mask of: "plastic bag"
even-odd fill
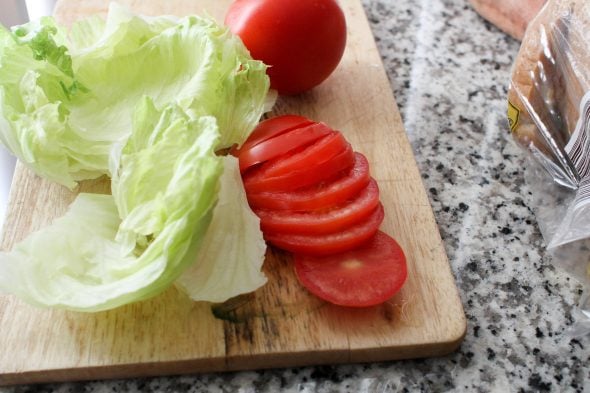
[[[529,161],[525,169],[525,178],[532,192],[532,202],[539,226],[555,264],[567,270],[584,284],[587,292],[590,287],[590,2],[586,0],[549,0],[537,16],[529,25],[514,65],[508,96],[508,116],[511,133],[515,141],[529,153]],[[581,335],[590,333],[590,302],[586,294],[578,304],[581,316],[573,334]]]

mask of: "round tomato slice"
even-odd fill
[[[361,245],[366,242],[376,233],[384,218],[384,210],[380,203],[367,219],[343,231],[322,235],[308,235],[277,233],[264,233],[264,236],[267,241],[277,247],[297,254],[321,256],[339,253],[351,250]]]
[[[295,234],[305,234],[309,235],[318,234],[325,234],[343,231],[361,221],[371,214],[379,203],[379,190],[376,181],[372,179],[368,185],[353,199],[342,205],[324,211],[310,212],[299,212],[264,210],[255,210],[255,212],[261,220],[261,230],[266,233],[274,233],[272,232]]]
[[[403,250],[395,240],[379,230],[370,241],[358,248],[344,253],[323,257],[312,257],[295,254],[295,271],[300,283],[313,294],[329,302],[339,305],[353,307],[367,307],[380,304],[388,300],[402,288],[407,278],[407,267],[406,260]]]
[[[367,185],[370,179],[369,166],[368,162],[365,156],[355,151],[354,155],[355,159],[353,167],[342,176],[329,183],[320,183],[305,189],[291,192],[269,192],[251,193],[247,195],[250,206],[253,208],[276,210],[310,211],[323,209],[343,203],[357,194]]]
[[[302,147],[309,145],[319,139],[333,132],[334,131],[323,123],[315,123],[290,130],[286,132],[261,142],[247,149],[242,148],[238,156],[239,160],[239,166],[242,173],[252,166],[265,162]]]
[[[267,163],[265,170],[265,176],[271,177],[289,173],[309,168],[314,167],[320,163],[330,159],[345,150],[349,145],[341,133],[333,130],[330,134],[316,141],[316,142],[300,151],[295,152],[294,154],[285,156]]]
[[[246,193],[269,192],[284,192],[291,191],[334,179],[342,172],[352,167],[354,160],[354,154],[349,144],[344,151],[337,155],[317,164],[312,164],[302,169],[293,171],[282,175],[269,177],[266,172],[269,162],[244,174],[243,180]]]
[[[313,121],[302,116],[294,115],[281,115],[263,121],[258,124],[241,147],[233,152],[237,156],[242,152],[248,150],[254,146],[269,139],[294,129],[315,123]]]

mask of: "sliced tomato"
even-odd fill
[[[376,181],[372,179],[368,185],[353,199],[331,209],[327,209],[323,211],[309,212],[302,212],[280,211],[259,209],[254,211],[261,220],[261,228],[263,232],[270,233],[274,232],[296,234],[327,234],[342,231],[359,222],[371,214],[379,203],[379,190]]]
[[[248,200],[251,207],[255,209],[257,208],[277,210],[306,211],[318,210],[341,204],[354,196],[362,190],[368,183],[370,179],[369,166],[367,159],[361,153],[355,152],[354,155],[355,159],[354,166],[332,182],[326,183],[322,182],[305,189],[289,192],[268,192],[252,193],[248,194]]]
[[[397,293],[403,286],[407,277],[407,268],[405,256],[401,246],[392,238],[379,230],[369,242],[351,251],[324,257],[312,257],[295,254],[295,270],[300,283],[313,294],[329,302],[339,305],[353,307],[367,307],[383,303]]]
[[[296,128],[270,138],[246,149],[242,148],[238,156],[239,160],[239,166],[242,173],[252,166],[271,160],[280,156],[308,145],[325,136],[326,136],[334,131],[323,123],[315,123]]]
[[[344,252],[358,247],[369,240],[376,233],[384,218],[384,210],[380,203],[369,216],[363,221],[342,231],[324,235],[308,235],[277,233],[265,233],[264,236],[267,241],[277,247],[297,254],[321,256]]]
[[[313,167],[334,157],[350,146],[341,133],[333,130],[330,134],[318,140],[310,146],[291,155],[284,156],[279,159],[268,162],[265,169],[265,176],[276,176],[308,168]]]
[[[302,116],[294,115],[280,115],[260,122],[240,148],[234,151],[234,155],[239,156],[240,153],[247,150],[260,143],[273,137],[297,128],[312,124],[313,121]]]
[[[247,193],[268,192],[284,192],[291,191],[306,187],[326,181],[334,180],[341,172],[351,168],[354,162],[354,154],[349,144],[345,150],[333,157],[330,157],[321,162],[315,163],[301,169],[290,172],[277,176],[267,176],[267,163],[246,173],[243,177],[244,185]]]

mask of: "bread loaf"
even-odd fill
[[[579,117],[579,108],[581,99],[590,89],[590,2],[586,0],[550,0],[529,26],[514,66],[508,94],[509,107],[508,114],[511,130],[515,138],[522,146],[534,150],[567,172],[571,171],[575,172],[568,160],[565,147],[574,131]]]

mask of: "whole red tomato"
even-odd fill
[[[240,36],[253,58],[260,60],[270,66],[268,72],[271,82],[271,86],[281,94],[290,95],[300,93],[310,89],[324,81],[336,68],[343,54],[346,42],[346,24],[343,12],[336,0],[236,0],[230,7],[225,19],[226,24],[234,34]]]

